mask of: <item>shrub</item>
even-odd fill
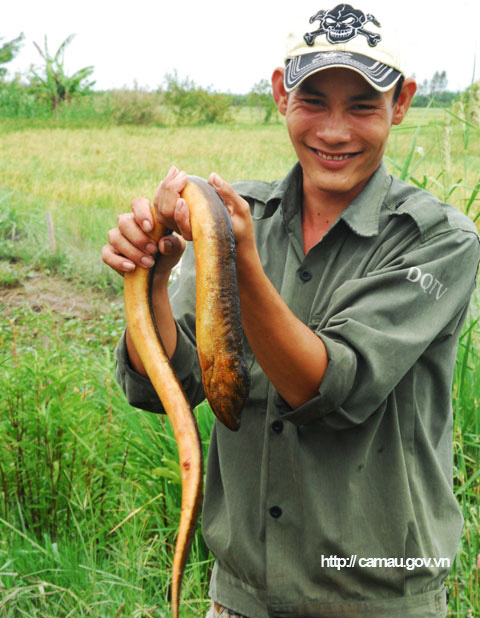
[[[196,86],[194,82],[187,77],[183,80],[179,79],[176,72],[166,75],[166,90],[164,94],[164,104],[174,116],[176,125],[195,124],[225,123],[231,121],[231,110],[232,100],[229,95],[214,92],[210,89],[206,89]]]
[[[126,89],[114,90],[110,95],[110,101],[111,117],[114,123],[120,125],[165,125],[164,115],[161,108],[161,100],[158,94],[141,90],[136,85],[133,90]]]
[[[49,115],[49,106],[43,102],[39,101],[30,88],[20,82],[18,77],[9,82],[0,82],[0,117],[16,118],[21,117],[25,118],[42,117]]]

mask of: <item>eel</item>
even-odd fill
[[[198,353],[205,393],[213,412],[224,425],[235,431],[239,429],[241,409],[248,394],[250,380],[242,349],[242,331],[236,272],[235,243],[229,214],[221,198],[205,180],[190,176],[181,195],[189,206],[196,265],[196,332]],[[149,377],[169,418],[178,447],[182,484],[181,512],[173,562],[171,592],[173,617],[178,618],[182,577],[193,537],[202,499],[203,463],[200,437],[195,417],[161,343],[153,316],[150,299],[150,284],[151,270],[137,268],[124,276],[124,300],[128,331]],[[155,221],[154,230],[149,234],[154,242],[167,233],[167,229]]]
[[[239,430],[241,409],[248,395],[250,383],[249,371],[243,355],[243,338],[238,291],[236,267],[235,242],[230,216],[223,202],[215,190],[203,179],[190,175],[182,196],[189,206],[196,267],[196,335],[199,360],[202,372],[202,381],[206,397],[214,413],[223,424],[233,431]]]

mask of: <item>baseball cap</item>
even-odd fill
[[[369,12],[368,1],[363,7],[355,8],[349,4],[340,4],[327,6],[302,19],[297,28],[289,34],[287,41],[285,80],[285,87],[288,93],[298,86],[310,75],[324,69],[335,67],[349,68],[361,74],[372,87],[381,92],[386,92],[394,86],[401,75],[405,73],[395,31],[388,23],[388,15],[381,15],[381,9]]]

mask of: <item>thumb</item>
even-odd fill
[[[164,236],[159,240],[158,245],[159,250],[162,255],[167,256],[174,258],[181,256],[186,246],[186,242],[181,236],[170,234],[171,235]]]
[[[212,173],[209,178],[209,183],[218,193],[224,202],[230,214],[233,215],[239,207],[247,203],[235,191],[230,184],[225,181],[216,173]]]
[[[168,274],[179,261],[184,251],[187,242],[181,237],[172,234],[161,238],[158,243],[159,252],[161,257],[156,261],[155,270],[155,275]]]

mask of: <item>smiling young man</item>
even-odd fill
[[[253,381],[237,434],[215,421],[210,444],[202,525],[205,539],[216,559],[210,590],[213,604],[208,617],[246,616],[250,618],[429,618],[446,616],[446,593],[443,583],[456,551],[463,521],[452,491],[452,418],[450,389],[458,339],[474,284],[480,253],[477,232],[470,220],[451,207],[388,174],[382,159],[391,126],[402,122],[415,91],[415,82],[405,76],[381,17],[341,3],[306,16],[302,30],[289,39],[286,67],[275,69],[272,80],[275,101],[285,120],[299,161],[284,179],[273,183],[254,181],[229,185],[214,173],[210,179],[230,211],[236,240],[239,289],[246,353]],[[160,252],[154,279],[154,310],[162,340],[192,405],[204,398],[195,344],[194,260],[191,243],[184,253],[180,276],[167,291],[168,276],[191,237],[188,208],[179,196],[187,177],[173,167],[161,184],[155,200],[158,217],[182,235],[166,237],[155,248],[145,232],[151,229],[150,202],[140,197],[132,203],[133,213],[121,216],[103,252],[103,260],[120,273],[152,264],[152,254]],[[127,332],[117,348],[117,375],[131,403],[146,410],[163,411]]]

